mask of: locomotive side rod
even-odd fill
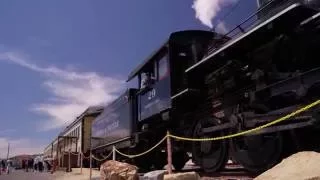
[[[237,123],[231,122],[227,123],[225,123],[221,125],[214,126],[203,128],[201,130],[202,133],[209,133],[217,131],[219,131],[231,128],[236,126]]]
[[[316,119],[314,119],[312,118],[311,120],[304,122],[295,123],[286,125],[282,125],[271,127],[265,128],[258,131],[243,135],[246,136],[250,136],[263,134],[276,132],[288,130],[299,128],[310,126],[314,125],[316,123]]]
[[[269,133],[274,132],[287,130],[304,127],[309,126],[310,126],[316,123],[316,119],[312,118],[309,118],[311,119],[305,122],[294,123],[286,125],[280,125],[272,127],[265,128],[259,131],[245,135],[247,136]],[[233,123],[229,122],[231,123],[226,123],[222,125],[215,126],[203,128],[201,132],[204,133],[210,133],[223,130],[228,129],[235,127],[236,127],[237,123]],[[300,118],[293,118],[296,119],[302,119]]]
[[[317,123],[317,119],[312,117],[313,116],[297,116],[299,117],[292,118],[290,124],[281,125],[277,125],[275,126],[262,129],[256,132],[251,133],[244,135],[246,136],[250,136],[254,135],[270,133],[275,132],[282,131],[299,128],[310,126],[311,126]],[[230,123],[225,123],[221,125],[214,126],[203,128],[202,127],[201,133],[210,133],[214,132],[228,129],[236,127],[239,125],[239,122],[228,122]],[[255,120],[248,120],[244,123],[245,127],[255,127],[256,123],[270,122],[270,119],[259,120],[253,119]],[[291,122],[295,120],[304,120],[304,122],[299,122],[293,123]]]

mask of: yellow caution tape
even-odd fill
[[[319,104],[320,104],[320,100],[318,100],[314,102],[285,116],[277,119],[271,122],[257,127],[252,129],[247,130],[237,133],[224,136],[217,137],[211,138],[189,138],[177,136],[170,134],[169,136],[176,139],[180,140],[191,141],[210,141],[221,140],[235,137],[251,133],[260,130],[278,123],[288,119],[311,108]]]
[[[115,148],[115,151],[121,155],[129,158],[133,158],[141,156],[146,154],[150,152],[157,147],[165,140],[166,140],[167,136],[167,135],[161,139],[158,143],[146,151],[142,153],[133,155],[129,155],[121,152]]]
[[[93,155],[92,154],[92,158],[98,161],[103,161],[107,159],[112,155],[113,151],[112,151],[105,157],[102,158],[104,159],[99,159]]]

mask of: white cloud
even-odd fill
[[[32,105],[31,109],[32,111],[46,116],[47,118],[40,126],[40,130],[48,130],[61,127],[66,125],[72,121],[88,107],[94,105],[104,104],[109,102],[114,99],[119,92],[125,87],[124,83],[125,81],[117,77],[108,77],[102,76],[94,72],[81,72],[68,69],[69,70],[58,68],[53,66],[43,67],[33,63],[27,59],[27,57],[16,52],[6,52],[4,53],[0,53],[0,59],[15,64],[46,76],[46,79],[42,85],[51,95],[46,102]]]
[[[238,1],[239,0],[194,0],[192,7],[195,11],[196,14],[195,15],[197,19],[199,19],[202,23],[203,24],[211,28],[213,28],[212,20],[216,17],[223,7],[234,3]]]
[[[10,143],[10,150],[9,157],[16,156],[14,155],[29,154],[33,154],[42,153],[45,146],[38,142],[34,140],[19,138],[21,139],[12,139],[4,137],[0,137],[0,159],[2,158],[6,158],[7,156],[8,147],[8,143]]]

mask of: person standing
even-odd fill
[[[34,165],[33,163],[34,167],[34,171],[37,172],[38,170],[38,159],[37,156],[34,160]]]
[[[34,166],[34,159],[31,159],[29,168],[33,170],[34,171],[35,171]]]
[[[8,175],[10,173],[11,167],[11,163],[8,159],[7,162],[7,169],[6,170]]]
[[[4,172],[5,170],[5,161],[3,159],[1,162],[1,171]]]
[[[26,170],[25,169],[26,167],[26,160],[24,159],[22,159],[22,169]]]
[[[26,162],[25,171],[28,172],[30,159],[27,159]]]

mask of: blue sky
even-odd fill
[[[27,1],[9,0],[0,1],[0,80],[1,84],[0,95],[0,111],[1,115],[0,124],[0,158],[6,156],[7,141],[12,144],[12,154],[23,153],[32,153],[43,149],[57,134],[66,124],[70,122],[90,105],[110,102],[120,92],[127,86],[124,81],[131,70],[142,61],[167,38],[170,32],[188,29],[201,29],[208,30],[212,23],[221,22],[217,30],[224,33],[245,17],[252,13],[256,7],[254,2],[241,2],[234,12],[227,19],[221,20],[221,18],[238,0],[219,1],[215,0],[164,0],[158,1],[142,0],[138,1],[126,0],[97,0],[93,1],[85,0],[31,0]]]

